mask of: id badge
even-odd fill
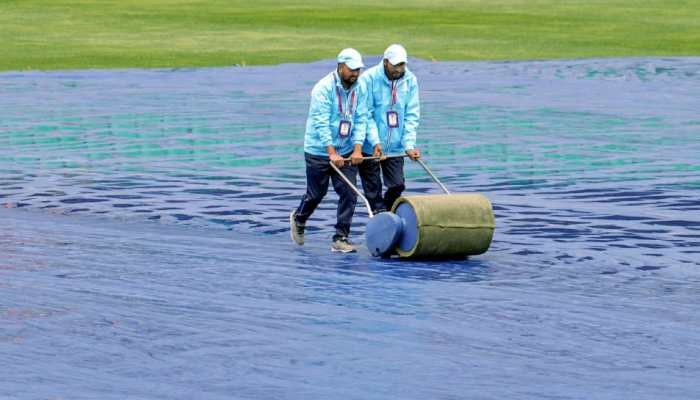
[[[352,125],[350,121],[346,120],[341,120],[340,123],[338,132],[340,137],[346,137],[350,134],[351,128]]]
[[[387,119],[387,124],[389,128],[398,128],[399,126],[399,122],[398,113],[395,111],[387,111],[386,117]]]

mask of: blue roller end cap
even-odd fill
[[[401,235],[403,228],[403,223],[401,218],[395,214],[390,212],[382,212],[370,219],[365,231],[366,242],[369,252],[376,257],[388,255],[392,253]]]
[[[395,213],[401,220],[403,224],[402,233],[397,244],[398,249],[405,252],[409,252],[417,245],[419,237],[417,216],[415,211],[409,203],[403,202],[396,208]]]

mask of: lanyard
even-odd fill
[[[356,96],[356,92],[354,89],[351,93],[350,106],[349,108],[347,102],[348,98],[346,96],[345,108],[347,112],[344,116],[348,117],[352,116],[355,106]],[[338,87],[337,80],[335,74],[333,75],[334,79],[335,87],[338,100],[338,110],[341,115],[343,115],[343,106],[342,97],[340,91]]]
[[[392,98],[391,109],[393,110],[396,103],[397,103],[398,91],[398,87],[399,85],[398,80],[392,80],[391,83],[391,94]],[[392,135],[394,129],[390,128],[389,129],[389,134],[387,138],[386,148],[385,146],[386,151],[389,151],[389,147],[391,143],[391,139]],[[394,112],[396,111],[392,111],[390,112]]]

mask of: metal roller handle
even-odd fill
[[[359,190],[341,171],[336,165],[331,162],[329,162],[331,166],[338,174],[341,179],[362,199],[366,206],[370,219],[374,216],[369,202],[367,199]],[[421,166],[441,189],[442,189],[445,194],[451,194],[448,190],[439,180],[421,159],[413,160],[418,162]],[[377,160],[389,158],[399,158],[408,157],[408,155],[391,155],[383,157],[379,156],[363,157],[363,160]],[[351,161],[350,157],[343,160],[346,161]]]
[[[391,158],[401,158],[408,157],[408,155],[403,154],[405,155],[396,155],[380,156],[376,156],[362,157],[363,160],[370,160],[374,161],[379,160]],[[346,158],[342,159],[348,162],[352,161],[350,157]]]
[[[421,159],[417,159],[413,161],[418,162],[421,166],[428,174],[441,189],[445,194],[450,194],[449,190],[440,181],[436,176]],[[370,157],[363,157],[363,160],[381,160],[382,158],[381,156],[374,156]],[[404,154],[402,155],[390,155],[383,158],[398,158],[408,157],[408,155]],[[346,161],[350,161],[350,158],[347,158]]]
[[[448,190],[438,179],[427,166],[422,160],[418,159],[414,160],[419,163],[435,182],[445,193],[446,194],[451,194]]]
[[[357,188],[341,171],[333,162],[330,162],[331,167],[337,172],[339,176],[365,203],[370,219],[374,216],[369,202],[367,199]]]

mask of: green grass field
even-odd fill
[[[342,47],[354,47],[364,54],[380,54],[389,43],[398,42],[406,46],[410,55],[433,60],[504,60],[639,56],[681,56],[700,55],[700,0],[679,1],[669,0],[510,0],[479,1],[407,0],[393,3],[369,1],[343,2],[339,1],[139,0],[0,0],[0,70],[210,66],[269,64],[308,61],[333,58]]]

